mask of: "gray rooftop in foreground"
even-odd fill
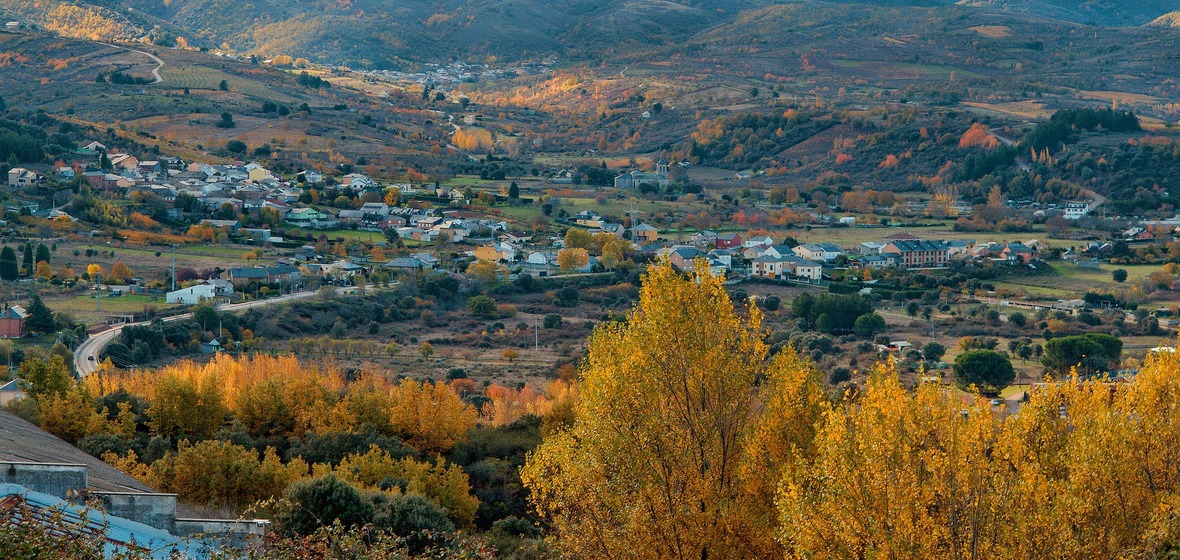
[[[100,492],[118,492],[151,493],[156,491],[133,477],[90,455],[8,411],[0,409],[0,461],[69,464],[83,465],[87,467],[89,489]],[[177,514],[183,517],[195,517],[194,512],[177,504]]]

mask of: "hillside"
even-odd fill
[[[269,57],[281,54],[308,58],[313,62],[362,68],[403,70],[420,63],[463,58],[474,61],[538,60],[553,54],[566,59],[595,61],[657,47],[672,47],[702,33],[718,36],[715,31],[769,6],[822,14],[839,4],[857,4],[843,13],[845,23],[864,24],[866,4],[878,7],[947,7],[953,0],[863,0],[859,2],[784,2],[773,0],[606,0],[435,0],[427,3],[413,0],[358,0],[346,2],[315,0],[236,2],[228,0],[131,0],[66,2],[62,0],[0,0],[0,13],[68,36],[99,40],[147,40],[162,46],[190,45]],[[1180,0],[1149,0],[1142,2],[1059,0],[958,0],[958,6],[1109,26],[1139,25],[1180,7]]]
[[[1148,23],[1162,14],[1180,9],[1180,0],[1140,0],[1129,2],[1114,0],[958,0],[960,5],[1027,14],[1082,23],[1106,26],[1133,26]]]
[[[345,87],[320,87],[290,71],[184,50],[154,49],[165,65],[159,69],[163,82],[153,83],[151,71],[157,67],[146,51],[135,51],[82,40],[66,39],[45,34],[0,32],[0,89],[8,106],[40,110],[64,117],[74,124],[103,137],[105,141],[135,142],[165,154],[216,161],[231,156],[223,150],[229,140],[241,140],[252,150],[258,148],[297,167],[365,161],[369,172],[398,174],[440,160],[428,150],[449,138],[449,130],[432,123],[433,114],[423,108],[404,106],[397,91],[381,101]],[[222,113],[231,113],[235,126],[227,129],[216,125]],[[129,83],[113,83],[116,73]]]
[[[1151,22],[1150,25],[1159,27],[1180,28],[1180,9],[1160,16]]]

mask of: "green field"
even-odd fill
[[[293,97],[275,90],[258,81],[226,73],[215,69],[202,66],[191,66],[179,67],[167,66],[161,71],[165,81],[160,86],[172,88],[182,88],[212,90],[217,90],[222,79],[227,81],[231,91],[236,91],[251,96],[283,103],[292,103],[297,100]]]
[[[175,307],[178,305],[165,303],[162,297],[138,295],[128,295],[109,297],[105,293],[101,299],[101,311],[98,311],[96,300],[92,294],[65,299],[47,300],[46,304],[55,312],[68,314],[77,321],[90,325],[104,321],[114,315],[127,314],[141,312],[148,308],[162,309]]]
[[[1004,289],[1036,295],[1073,299],[1082,297],[1087,291],[1106,292],[1114,292],[1128,288],[1132,284],[1155,272],[1162,270],[1162,266],[1152,265],[1113,265],[1103,264],[1097,269],[1084,268],[1070,262],[1056,262],[1052,264],[1055,274],[1024,278],[1012,278],[994,283],[997,289]],[[1128,279],[1122,284],[1114,282],[1111,276],[1112,271],[1120,268],[1128,272]]]

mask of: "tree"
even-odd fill
[[[1110,335],[1095,333],[1089,333],[1085,335],[1068,336],[1055,338],[1045,344],[1042,362],[1050,372],[1060,375],[1068,375],[1073,367],[1077,367],[1084,373],[1107,371],[1113,363],[1117,363],[1121,355],[1122,342]]]
[[[104,273],[102,266],[96,263],[92,263],[87,266],[87,273],[89,277],[93,280],[102,276]]]
[[[419,348],[419,353],[422,358],[426,358],[428,359],[433,356],[434,352],[433,346],[429,341],[424,341]]]
[[[933,341],[926,343],[923,347],[923,355],[926,360],[932,362],[938,362],[946,352],[947,348],[943,344]]]
[[[909,302],[906,307],[906,313],[911,317],[916,317],[920,309],[920,304],[917,302]]]
[[[953,362],[952,370],[958,385],[962,388],[974,386],[981,392],[985,394],[997,394],[1014,381],[1015,373],[1009,358],[1001,353],[990,350],[976,349],[961,353]]]
[[[558,252],[557,261],[560,269],[564,271],[580,270],[586,267],[589,261],[589,255],[586,249],[580,248],[574,249],[563,249]]]
[[[175,370],[164,370],[155,381],[148,396],[150,405],[146,413],[153,433],[166,436],[183,436],[210,437],[223,425],[229,412],[223,390],[214,377],[194,378]],[[122,360],[135,359],[126,355]],[[107,349],[118,346],[112,343]]]
[[[782,482],[779,506],[781,524],[776,532],[787,550],[786,558],[980,558],[997,549],[995,533],[1008,518],[997,519],[1008,505],[1000,494],[987,492],[994,479],[987,463],[995,438],[993,426],[999,424],[983,400],[967,405],[935,384],[920,384],[915,393],[905,390],[892,367],[877,366],[855,399],[845,398],[832,411],[816,437],[816,458],[788,471]],[[909,438],[917,438],[922,444],[908,444]],[[1019,552],[1002,558],[1021,558]]]
[[[29,331],[37,333],[51,333],[57,330],[57,325],[52,310],[46,306],[39,296],[34,295],[30,304],[27,310],[28,314],[25,325]]]
[[[45,243],[40,243],[36,250],[36,254],[35,261],[38,262],[45,261],[43,262],[51,263],[51,253],[49,247],[44,244]]]
[[[589,249],[593,244],[593,238],[589,232],[583,229],[575,227],[571,227],[566,232],[563,242],[564,249]]]
[[[466,274],[471,278],[480,282],[486,286],[492,286],[499,280],[502,275],[506,275],[507,271],[506,267],[490,261],[479,259],[470,264],[466,270]]]
[[[823,313],[816,318],[815,325],[815,330],[822,333],[831,333],[833,329],[833,321],[831,317],[828,313]]]
[[[229,88],[227,80],[222,79],[219,84],[217,88],[221,91],[229,91]]]
[[[235,128],[236,124],[233,120],[232,114],[228,112],[223,112],[221,115],[221,120],[214,124],[217,128]]]
[[[469,430],[475,426],[478,414],[473,406],[465,402],[450,386],[443,383],[417,382],[411,379],[405,379],[389,390],[390,399],[389,416],[391,425],[395,433],[409,445],[425,453],[444,453],[451,450],[456,444],[466,441]],[[422,343],[432,353],[432,348]]]
[[[21,267],[27,275],[33,274],[35,263],[33,259],[34,255],[31,243],[26,243],[23,247],[23,256],[21,264]]]
[[[1118,283],[1122,283],[1125,282],[1128,276],[1128,272],[1124,269],[1114,269],[1111,274],[1114,281]]]
[[[510,363],[511,363],[519,356],[519,352],[517,350],[510,348],[505,348],[502,352],[502,357]]]
[[[467,308],[470,313],[477,317],[486,319],[495,317],[498,312],[498,307],[494,299],[485,295],[477,295],[468,299],[467,304]]]
[[[231,153],[238,154],[244,154],[247,152],[248,146],[243,142],[239,140],[229,140],[226,144],[226,150]]]
[[[67,366],[61,356],[54,355],[45,360],[35,358],[23,361],[19,367],[21,386],[25,393],[31,398],[38,401],[54,396],[61,397],[65,395],[72,385],[72,379]]]
[[[15,251],[11,247],[5,246],[0,251],[0,279],[7,280],[16,280],[19,276],[19,267]]]
[[[626,322],[600,327],[590,339],[572,428],[547,436],[522,469],[522,478],[538,511],[552,522],[559,545],[575,557],[637,557],[690,559],[782,558],[782,551],[769,530],[775,525],[774,494],[783,473],[798,456],[807,454],[824,399],[817,372],[790,352],[780,352],[767,361],[769,350],[761,335],[761,311],[753,306],[739,315],[720,281],[702,263],[687,280],[665,264],[650,268],[642,283],[639,303]]]
[[[134,275],[131,269],[126,264],[121,261],[116,261],[112,266],[109,277],[114,280],[122,282],[130,281]]]
[[[515,180],[509,184],[508,195],[509,199],[514,200],[519,199],[520,190]]]
[[[872,338],[878,333],[883,332],[886,327],[885,319],[880,315],[876,313],[867,313],[856,318],[853,329],[856,336],[864,338]]]
[[[1163,353],[1147,358],[1137,375],[1125,384],[1067,378],[1037,389],[1014,417],[996,415],[986,399],[968,399],[932,384],[921,384],[912,392],[901,385],[894,370],[878,370],[852,398],[846,398],[829,416],[816,437],[816,456],[786,473],[779,502],[782,524],[777,533],[791,558],[992,558],[1008,560],[1027,558],[1157,558],[1176,548],[1180,519],[1172,508],[1180,497],[1174,484],[1159,484],[1173,476],[1180,457],[1180,426],[1174,412],[1180,404],[1180,357]]]
[[[321,477],[295,483],[284,492],[284,496],[290,504],[275,519],[278,531],[286,535],[309,535],[320,527],[329,526],[338,521],[345,527],[352,527],[369,522],[373,519],[374,511],[372,501],[354,487],[330,474]]]

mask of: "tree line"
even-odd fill
[[[1173,467],[1180,458],[1180,424],[1175,413],[1180,404],[1180,359],[1169,353],[1149,358],[1134,380],[1120,385],[1064,373],[1033,392],[1018,414],[1005,418],[985,399],[931,383],[905,388],[891,364],[874,365],[867,382],[840,395],[825,395],[818,370],[792,350],[771,355],[761,336],[761,310],[736,311],[720,280],[700,269],[689,279],[664,266],[648,271],[637,307],[625,322],[602,327],[592,336],[569,429],[547,436],[521,472],[535,508],[551,524],[559,549],[573,557],[683,558],[1042,558],[1159,558],[1180,548],[1180,485]],[[1065,343],[1108,355],[1119,350],[1107,338]]]

